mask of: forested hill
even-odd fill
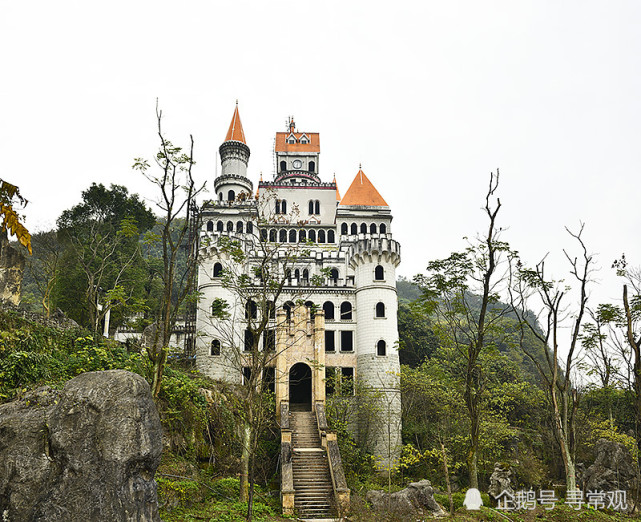
[[[437,318],[429,315],[421,305],[418,300],[421,295],[421,291],[418,286],[404,277],[400,277],[396,283],[399,305],[398,317],[399,335],[399,352],[401,363],[414,367],[419,366],[425,359],[431,359],[438,349],[441,343],[437,334],[439,327]],[[490,351],[504,357],[516,366],[522,374],[523,379],[533,383],[539,383],[541,378],[535,365],[519,346],[520,328],[514,314],[507,312],[500,322],[500,329],[490,346]],[[524,345],[528,352],[536,354],[542,364],[544,361],[544,349],[542,344],[535,339],[530,332],[525,332]],[[470,295],[471,308],[476,310],[477,296]],[[495,309],[507,308],[507,304],[499,302],[494,305]]]

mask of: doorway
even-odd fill
[[[312,399],[312,374],[311,369],[306,363],[297,363],[291,367],[289,374],[289,397],[290,407],[292,411],[311,411]]]

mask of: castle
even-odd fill
[[[237,105],[226,137],[220,148],[221,171],[214,181],[216,199],[203,206],[200,239],[198,286],[201,296],[196,319],[196,362],[198,370],[212,378],[241,383],[248,370],[237,363],[247,342],[244,325],[256,313],[255,304],[243,302],[224,284],[223,272],[234,261],[216,246],[223,237],[237,241],[246,255],[248,280],[259,283],[249,267],[262,256],[260,243],[276,248],[276,255],[285,256],[287,249],[297,248],[299,254],[285,275],[284,284],[269,319],[272,329],[267,329],[260,342],[261,350],[274,350],[278,355],[265,373],[272,381],[278,406],[282,401],[303,406],[325,400],[325,394],[338,391],[327,388],[329,382],[354,382],[377,393],[380,401],[371,448],[383,464],[397,458],[400,445],[400,408],[396,278],[395,271],[400,261],[400,245],[393,239],[391,209],[361,168],[342,199],[335,181],[320,181],[320,139],[318,133],[298,131],[292,118],[286,131],[276,133],[274,150],[276,171],[272,181],[259,181],[256,191],[247,174],[249,152]],[[235,334],[223,333],[219,323],[212,319],[211,306],[220,299],[228,303]],[[277,326],[298,317],[299,332]],[[358,431],[358,418],[355,414],[354,427]]]

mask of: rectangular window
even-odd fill
[[[252,351],[254,338],[252,331],[248,329],[245,330],[244,341],[244,351],[246,352],[250,352]]]
[[[325,379],[326,389],[326,395],[332,395],[335,391],[337,375],[335,367],[326,367],[326,375]]]
[[[354,368],[350,367],[342,367],[341,370],[341,395],[346,396],[354,395]]]
[[[275,393],[275,367],[266,367],[263,373],[263,384],[264,388],[272,393]]]
[[[251,368],[249,367],[243,367],[242,372],[242,383],[243,385],[248,384],[250,379],[251,379]]]
[[[335,352],[336,349],[335,344],[335,331],[331,330],[326,330],[325,333],[325,351],[328,352]]]
[[[350,352],[353,351],[353,331],[342,330],[341,333],[341,351],[346,351]]]
[[[265,329],[263,336],[263,349],[267,351],[275,351],[276,347],[275,339],[275,330],[271,329]]]

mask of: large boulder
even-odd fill
[[[434,516],[443,516],[445,513],[441,506],[433,499],[434,491],[429,480],[421,480],[421,481],[409,484],[407,488],[389,495],[385,491],[375,490],[368,491],[366,499],[372,506],[375,511],[380,512],[390,511],[397,514],[417,514],[421,515],[426,514],[430,514]]]
[[[56,391],[48,387],[38,389],[13,402],[0,406],[0,511],[10,522],[31,521],[64,522],[75,521],[119,521],[136,522],[159,521],[156,486],[154,474],[159,464],[162,447],[162,426],[147,383],[140,375],[120,370],[84,373],[67,382],[62,390]]]
[[[582,487],[583,491],[602,491],[609,492],[618,490],[635,491],[638,483],[638,470],[635,462],[629,451],[623,444],[602,438],[597,441],[595,449],[596,456],[595,461],[581,476]]]
[[[494,471],[490,477],[490,484],[488,490],[488,494],[496,500],[503,493],[507,493],[513,497],[515,493],[512,487],[512,481],[513,473],[508,465],[497,462],[494,467]]]

